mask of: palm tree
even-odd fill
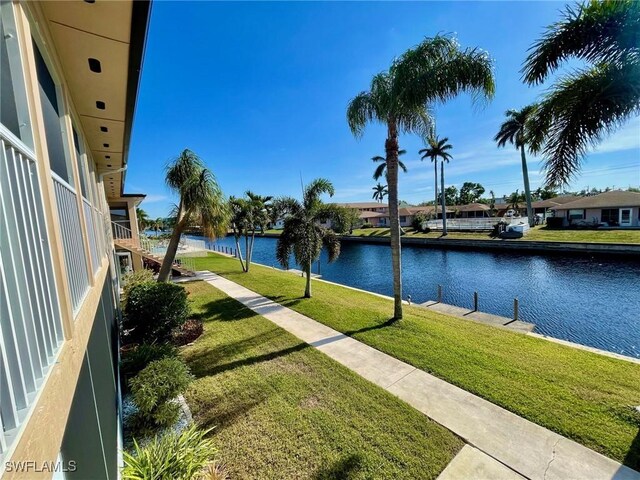
[[[388,71],[377,74],[372,79],[369,91],[363,91],[351,100],[347,109],[347,121],[354,136],[361,137],[368,123],[379,123],[386,126],[387,136],[385,143],[386,173],[387,179],[391,229],[390,233],[394,290],[394,319],[402,319],[402,298],[400,232],[398,208],[398,135],[405,133],[415,133],[426,139],[432,129],[433,123],[429,108],[434,102],[443,102],[463,92],[472,92],[478,97],[492,98],[494,91],[494,80],[491,60],[487,54],[477,49],[461,49],[454,37],[442,35],[428,38],[393,62]]]
[[[386,173],[387,167],[387,162],[385,157],[379,156],[375,156],[371,158],[373,162],[380,163],[376,168],[373,175],[373,180],[379,180]],[[400,169],[405,173],[408,171],[404,163],[398,159],[397,164]],[[406,153],[406,150],[398,150],[398,158]]]
[[[532,47],[523,67],[524,81],[530,85],[542,83],[564,63],[574,58],[589,63],[587,67],[575,70],[557,80],[542,98],[539,108],[531,119],[533,138],[530,147],[535,152],[543,152],[547,184],[553,186],[567,184],[580,168],[582,161],[590,146],[594,146],[628,119],[640,112],[640,44],[637,39],[640,22],[640,2],[633,0],[599,1],[584,2],[576,7],[567,7],[560,21],[548,27],[547,32]]]
[[[335,233],[330,229],[324,227],[320,224],[335,217],[336,213],[335,206],[324,204],[320,198],[323,193],[333,197],[334,191],[333,185],[327,180],[320,178],[313,181],[304,189],[302,202],[290,197],[279,198],[274,201],[274,208],[284,220],[284,227],[277,241],[276,258],[284,268],[288,268],[292,252],[296,261],[303,269],[306,275],[305,298],[311,298],[311,264],[319,258],[323,245],[327,250],[330,263],[339,257],[340,249],[340,243]]]
[[[374,191],[372,198],[377,201],[381,203],[384,199],[384,198],[388,193],[387,186],[379,183],[378,182],[376,186],[372,188]]]
[[[442,139],[436,136],[430,136],[427,142],[429,147],[418,152],[423,155],[422,160],[429,158],[437,165],[437,160],[440,158],[442,163],[441,168],[441,187],[442,195],[441,204],[442,210],[443,230],[442,235],[447,236],[446,217],[446,201],[444,181],[444,165],[446,160],[447,164],[452,158],[451,154],[447,151],[452,149],[452,145],[447,143],[449,139],[446,137]],[[435,170],[436,174],[435,184],[437,190],[437,166]],[[437,219],[437,196],[435,210]]]
[[[520,202],[524,200],[524,195],[520,194],[518,189],[516,189],[516,191],[511,194],[508,199],[508,205],[514,209],[518,213],[520,209]]]
[[[151,222],[151,229],[152,227],[156,234],[156,236],[158,236],[158,232],[164,228],[164,219],[161,217],[157,218]]]
[[[527,141],[529,120],[538,107],[535,103],[524,107],[519,110],[509,110],[505,112],[506,121],[501,124],[500,129],[494,138],[499,147],[503,147],[508,143],[514,145],[516,149],[520,149],[522,166],[522,172],[524,184],[529,226],[533,227],[535,223],[532,202],[525,148]]]
[[[166,182],[169,188],[178,194],[179,200],[175,214],[176,220],[165,256],[158,277],[158,281],[163,282],[168,281],[182,233],[191,222],[197,222],[202,228],[204,234],[211,238],[226,234],[228,219],[228,211],[220,188],[212,172],[205,167],[201,159],[192,151],[186,149],[167,167],[166,176]]]
[[[136,207],[136,215],[138,223],[138,228],[141,233],[145,232],[144,231],[151,223],[150,219],[146,211],[139,207]]]

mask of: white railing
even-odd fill
[[[43,208],[43,202],[34,155],[27,149],[13,135],[0,125],[0,277],[0,459],[10,450],[24,421],[51,366],[56,360],[60,347],[64,340],[58,294],[54,277],[51,251]]]
[[[130,229],[123,226],[121,222],[117,222],[111,221],[112,228],[111,229],[114,241],[119,240],[122,246],[136,248],[141,250],[148,254],[163,258],[168,247],[168,240],[149,237],[143,234],[139,234],[135,235]],[[205,240],[198,240],[181,238],[175,258],[174,264],[195,272],[195,265],[193,259],[189,256],[192,254],[206,251]]]
[[[507,223],[511,223],[511,219],[507,217],[503,218],[497,217],[484,217],[482,218],[447,218],[446,222],[448,230],[465,230],[469,231],[480,230],[488,231],[493,229],[498,222],[503,221]],[[442,230],[442,219],[430,220],[426,222],[427,227],[433,230]]]
[[[52,172],[55,196],[59,216],[66,270],[71,296],[73,310],[75,315],[79,309],[90,287],[87,266],[87,258],[84,247],[75,190],[56,174]]]
[[[98,242],[94,223],[93,208],[87,200],[83,198],[83,205],[84,213],[88,235],[88,240],[91,257],[93,272],[94,275],[98,272],[99,266]]]

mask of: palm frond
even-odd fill
[[[591,1],[575,6],[567,6],[560,21],[549,26],[541,39],[531,46],[522,70],[524,81],[529,84],[540,84],[562,64],[571,58],[578,58],[591,63],[615,63],[622,62],[631,55],[637,57],[640,53],[640,44],[638,40],[638,31],[640,31],[640,2],[633,0]]]
[[[328,259],[329,263],[333,262],[339,257],[340,253],[340,242],[338,237],[333,231],[329,230],[325,230],[322,239],[322,243],[328,254]]]
[[[361,92],[349,102],[347,109],[347,121],[350,129],[353,135],[358,138],[362,136],[365,128],[368,123],[374,121],[380,121],[377,106],[374,100],[373,95],[369,92]]]
[[[188,149],[186,149],[166,167],[166,183],[171,189],[177,192],[181,192],[182,188],[187,185],[204,169],[204,165],[201,159],[195,153]]]
[[[319,178],[313,180],[310,184],[305,187],[303,203],[308,210],[313,205],[319,201],[322,194],[328,194],[331,198],[335,192],[333,185],[329,180],[323,178]]]
[[[377,181],[378,180],[384,175],[386,168],[386,160],[385,162],[379,165],[378,165],[373,174],[373,179]]]
[[[544,157],[547,185],[552,186],[566,185],[579,170],[583,159],[589,147],[597,145],[604,137],[612,132],[631,116],[640,113],[640,62],[621,64],[600,64],[588,69],[576,71],[560,79],[544,97],[538,109],[531,119],[529,127],[532,132],[532,147],[542,151]]]

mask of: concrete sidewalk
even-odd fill
[[[520,417],[504,409],[375,349],[211,272],[198,272],[198,278],[205,281],[360,375],[392,393],[464,439],[470,446],[463,448],[441,475],[441,479],[451,480],[460,478],[549,479],[591,479],[640,480],[640,474],[577,443]]]

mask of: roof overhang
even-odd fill
[[[151,5],[150,0],[94,1],[56,1],[41,2],[43,13],[63,71],[65,80],[84,132],[87,147],[91,152],[99,173],[103,174],[106,197],[120,197],[124,190],[125,170],[128,160],[129,147],[142,66]],[[99,68],[92,68],[88,59],[96,59],[99,63]]]

